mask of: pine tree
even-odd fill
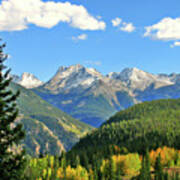
[[[149,151],[147,150],[146,149],[145,160],[146,174],[146,178],[147,180],[151,180],[151,167],[150,160]]]
[[[115,160],[114,162],[112,155],[109,161],[109,170],[110,180],[116,180],[116,165]]]
[[[81,159],[81,162],[82,166],[86,168],[87,170],[89,165],[88,164],[88,159],[87,154],[83,152]]]
[[[163,180],[164,179],[163,176],[164,178],[163,168],[161,162],[161,158],[160,153],[156,159],[154,170],[155,168],[155,180]]]
[[[179,173],[176,173],[175,178],[175,180],[179,180],[180,178]]]
[[[144,180],[146,177],[146,170],[145,163],[145,159],[144,156],[142,161],[141,165],[142,163],[139,177],[139,180]]]
[[[139,177],[140,180],[151,180],[151,176],[150,165],[150,159],[148,150],[146,150],[146,152],[145,156],[143,156],[142,166]]]
[[[98,171],[96,166],[94,166],[94,172],[93,170],[94,174],[94,180],[98,180]]]
[[[9,77],[10,69],[6,70],[6,65],[5,67],[4,63],[8,56],[3,53],[3,49],[4,49],[6,45],[4,44],[0,46],[0,175],[1,173],[0,178],[4,180],[8,179],[9,180],[21,179],[24,173],[25,165],[26,161],[25,156],[25,152],[20,144],[25,135],[24,131],[22,129],[22,124],[20,123],[15,122],[18,116],[18,110],[16,102],[17,97],[19,96],[19,92],[15,93],[14,93],[10,90],[8,88],[12,79],[7,77]]]

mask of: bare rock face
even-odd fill
[[[87,68],[78,64],[67,67],[63,66],[59,68],[55,74],[48,82],[44,83],[31,74],[25,73],[20,77],[14,76],[13,78],[15,82],[27,88],[32,88],[34,92],[49,103],[76,118],[80,120],[96,127],[100,125],[117,111],[122,110],[139,102],[170,98],[180,98],[180,74],[152,74],[136,68],[126,68],[120,72],[112,72],[106,75],[102,74],[93,68]]]
[[[114,72],[109,74],[108,77],[110,77],[112,79],[119,80],[125,83],[126,86],[132,90],[144,90],[150,86],[150,85],[155,84],[157,88],[174,84],[174,82],[170,79],[168,75],[166,76],[156,75],[148,73],[144,71],[140,70],[136,68],[127,68],[122,71],[123,72],[118,73],[114,73]]]
[[[165,74],[157,74],[157,75],[146,72],[136,68],[126,68],[120,72],[111,72],[105,76],[93,68],[87,68],[79,64],[73,65],[68,67],[62,66],[58,69],[56,73],[48,82],[44,83],[32,74],[25,72],[20,77],[16,75],[12,75],[14,82],[19,84],[27,88],[35,88],[44,85],[44,88],[48,89],[55,92],[69,90],[80,87],[84,89],[91,88],[99,82],[104,82],[107,86],[111,86],[113,88],[117,89],[118,85],[122,89],[123,86],[130,91],[139,90],[143,91],[144,90],[153,84],[155,88],[158,88],[166,86],[173,85],[180,81],[180,74],[173,73],[169,75]]]
[[[78,64],[67,67],[62,66],[58,70],[54,76],[46,83],[38,89],[38,87],[35,92],[50,103],[82,121],[94,126],[98,126],[116,112],[129,107],[136,103],[148,100],[152,100],[160,98],[180,97],[180,93],[178,93],[178,86],[177,85],[180,80],[180,75],[176,74],[166,75],[168,74],[157,74],[157,75],[146,72],[136,68],[127,68],[120,72],[112,72],[106,75],[102,74],[95,69],[91,68],[87,68]],[[172,90],[176,84],[177,91],[172,95]]]
[[[99,72],[92,68],[86,68],[78,64],[77,65],[73,65],[68,67],[63,67],[65,66],[60,67],[52,79],[46,83],[44,87],[48,89],[56,92],[58,90],[67,90],[78,87],[87,88],[93,85],[94,82],[99,79],[102,79],[103,77]]]

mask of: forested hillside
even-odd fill
[[[83,138],[66,154],[63,153],[60,158],[46,156],[40,159],[32,159],[30,165],[27,170],[27,174],[31,173],[35,177],[43,178],[47,179],[48,178],[88,180],[119,180],[123,179],[142,180],[179,180],[180,176],[180,105],[180,99],[174,100],[160,100],[138,104],[126,110],[119,112],[99,128],[94,130]],[[37,167],[38,171],[34,171]]]
[[[39,180],[44,179],[48,179],[52,180],[56,179],[61,180],[67,179],[68,180],[121,180],[125,179],[130,180],[150,180],[154,179],[161,180],[179,180],[180,176],[177,174],[180,170],[180,152],[175,149],[166,147],[160,148],[154,151],[147,152],[146,156],[143,157],[137,153],[129,153],[123,154],[120,152],[118,147],[116,147],[116,151],[111,155],[107,158],[105,158],[100,161],[98,159],[94,159],[94,162],[96,162],[95,166],[91,166],[90,163],[87,167],[82,162],[78,155],[75,162],[72,164],[66,159],[64,153],[59,160],[59,158],[52,156],[46,156],[38,159],[36,158],[31,159],[26,172],[26,176],[31,180],[37,179]]]
[[[60,154],[63,150],[65,151],[70,149],[79,139],[79,138],[93,128],[75,119],[58,109],[54,107],[42,99],[30,90],[26,89],[19,85],[11,83],[10,87],[14,92],[20,89],[20,96],[17,101],[20,112],[19,119],[23,124],[26,132],[26,137],[24,143],[26,147],[28,153],[33,155],[41,153]]]
[[[152,116],[157,115],[159,116],[159,113],[173,110],[177,111],[180,110],[180,99],[166,99],[168,100],[163,99],[161,100],[156,100],[148,102],[148,101],[143,103],[137,104],[125,110],[121,111],[117,113],[108,120],[105,124],[109,124],[113,122],[119,122],[123,120],[130,120],[142,118],[144,117],[145,119]]]
[[[146,149],[152,150],[164,146],[172,147],[180,149],[180,99],[175,100],[160,100],[138,104],[126,110],[119,112],[103,125],[98,129],[89,134],[85,137],[81,139],[79,143],[77,143],[69,153],[69,158],[72,159],[78,155],[82,161],[86,161],[86,163],[94,164],[94,161],[102,160],[104,158],[108,158],[114,151],[114,146],[120,147],[120,153],[125,153],[129,152],[133,153],[137,152],[143,155]]]

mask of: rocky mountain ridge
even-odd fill
[[[104,78],[103,77],[103,75],[102,75],[94,69],[92,68],[86,68],[78,64],[79,65],[76,65],[68,67],[60,67],[54,76],[46,83],[45,83],[44,87],[51,90],[57,90],[57,89],[61,91],[67,90],[79,87],[80,86],[86,88],[87,88],[93,85],[96,80]]]
[[[75,88],[80,86],[86,88],[93,86],[94,83],[101,80],[109,84],[111,80],[117,81],[127,87],[134,90],[137,89],[143,90],[145,89],[152,84],[157,84],[157,88],[165,86],[172,85],[179,82],[180,80],[180,74],[173,73],[169,75],[167,74],[152,74],[144,71],[137,68],[126,68],[124,69],[120,72],[111,72],[106,75],[104,75],[97,71],[96,69],[92,68],[87,68],[79,64],[75,65],[74,65],[67,67],[63,66],[59,67],[58,71],[56,73],[49,81],[45,83],[40,80],[32,74],[30,73],[24,72],[20,77],[16,75],[12,75],[13,79],[13,81],[25,87],[26,88],[35,88],[41,86],[45,84],[46,89],[54,89],[65,90]]]
[[[87,68],[83,66],[78,64],[67,67],[61,66],[55,74],[49,81],[34,88],[33,87],[33,91],[42,98],[54,106],[60,109],[74,117],[84,122],[97,127],[101,124],[117,111],[125,109],[132,105],[140,102],[153,100],[157,99],[178,98],[180,97],[180,74],[159,74],[155,75],[135,68],[127,68],[120,72],[112,72],[107,75],[103,75],[95,69],[91,68]]]

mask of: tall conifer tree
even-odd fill
[[[154,170],[155,168],[155,180],[163,180],[164,178],[163,168],[161,162],[161,156],[160,153],[156,159]]]
[[[24,138],[25,134],[23,130],[22,129],[22,125],[21,123],[17,123],[16,120],[18,116],[18,111],[17,107],[16,100],[20,92],[14,93],[8,88],[12,79],[7,77],[9,77],[10,70],[6,70],[5,71],[6,67],[4,63],[8,56],[4,54],[3,50],[5,46],[5,44],[2,45],[0,45],[0,179],[7,180],[12,180],[21,179],[24,173],[25,163],[25,153],[22,147],[20,147],[21,140]]]
[[[146,172],[146,176],[147,180],[151,180],[151,165],[150,160],[149,151],[150,150],[146,149],[145,160]]]
[[[110,180],[116,180],[116,163],[114,161],[112,156],[111,155],[109,162],[109,170]]]
[[[146,153],[144,157],[143,155],[142,166],[140,172],[139,179],[142,180],[151,180],[151,176],[150,165],[150,159],[148,150],[146,150]]]

